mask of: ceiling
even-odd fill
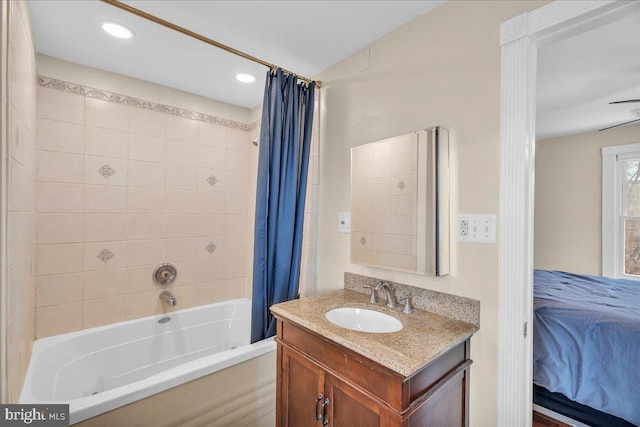
[[[640,103],[609,105],[608,102],[629,99],[640,99],[640,13],[599,28],[542,48],[538,50],[536,136],[538,140],[560,136],[597,130],[624,122],[640,118]]]
[[[79,64],[125,75],[248,108],[262,103],[266,67],[233,55],[98,1],[29,0],[29,7],[37,52]],[[123,2],[239,50],[307,77],[311,77],[413,19],[442,4],[444,0],[434,1],[234,1],[143,0]],[[116,39],[103,32],[100,25],[105,21],[113,21],[126,25],[135,32],[135,38],[128,40]],[[258,79],[252,84],[243,84],[234,79],[237,73],[250,73]]]
[[[87,66],[118,73],[248,108],[262,103],[266,67],[238,57],[95,0],[30,0],[29,5],[37,52]],[[140,0],[124,2],[159,17],[304,76],[311,77],[409,21],[435,8],[445,1],[267,1]],[[640,15],[635,15],[578,36],[541,48],[538,53],[536,138],[541,139],[595,130],[640,117],[631,110],[640,109],[640,104],[608,105],[610,101],[640,97]],[[136,35],[132,40],[115,39],[102,31],[99,24],[108,20],[119,22],[133,29]],[[258,79],[252,84],[242,84],[234,76],[242,72],[254,75]]]

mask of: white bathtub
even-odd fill
[[[76,423],[201,377],[274,351],[277,347],[272,338],[250,345],[250,327],[251,305],[249,299],[239,299],[170,313],[170,321],[164,323],[158,322],[166,316],[160,315],[36,340],[20,400],[21,403],[68,403],[70,407],[70,422]]]

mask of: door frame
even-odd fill
[[[530,426],[532,417],[532,327],[533,311],[533,244],[536,84],[537,48],[559,41],[623,18],[640,10],[640,2],[619,0],[556,1],[530,12],[519,15],[503,23],[500,30],[501,64],[500,185],[499,260],[498,353],[498,425],[502,427]]]

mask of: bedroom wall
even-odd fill
[[[602,164],[601,147],[621,145],[640,142],[640,124],[612,129],[604,132],[591,132],[537,141],[536,148],[534,263],[535,268],[566,271],[583,274],[602,275]]]
[[[456,227],[451,227],[451,274],[442,279],[352,264],[349,259],[350,235],[337,233],[338,213],[350,211],[350,149],[355,146],[439,124],[450,130],[451,150],[451,213],[497,214],[499,209],[500,55],[499,33],[501,23],[524,12],[543,6],[546,2],[510,2],[498,1],[466,2],[452,1],[444,4],[387,35],[316,76],[323,81],[321,107],[319,233],[318,292],[343,288],[343,273],[348,271],[475,299],[481,301],[481,327],[471,340],[471,356],[474,361],[471,371],[470,426],[497,426],[498,316],[498,246],[455,242],[453,234]]]

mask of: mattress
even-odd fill
[[[624,419],[636,425],[640,425],[640,282],[583,275],[554,271],[534,270],[534,321],[533,336],[534,358],[533,373],[534,383],[552,392],[557,392],[576,402]]]

